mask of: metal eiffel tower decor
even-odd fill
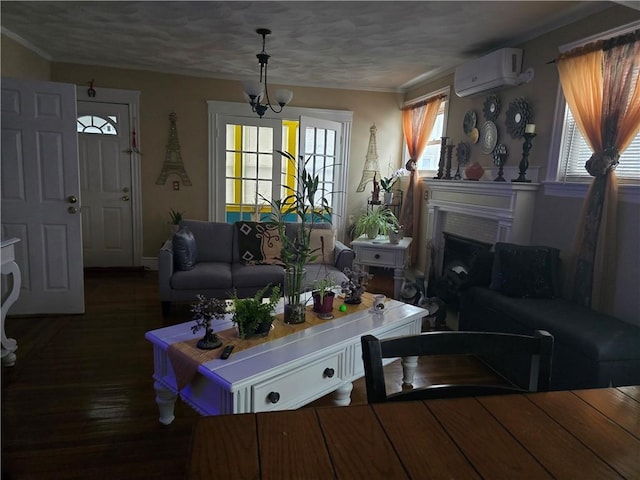
[[[376,135],[377,128],[376,128],[375,124],[370,127],[370,137],[367,154],[362,176],[356,192],[361,192],[365,190],[365,187],[368,182],[373,180],[377,174],[377,178],[381,178],[378,159]]]
[[[181,155],[180,146],[178,139],[177,128],[176,124],[177,116],[174,111],[169,114],[170,125],[169,130],[169,136],[166,148],[166,154],[161,173],[156,181],[157,186],[166,184],[167,179],[170,174],[175,174],[179,176],[185,186],[191,186],[192,184],[185,170]]]

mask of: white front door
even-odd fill
[[[81,204],[76,126],[76,93],[73,85],[2,78],[2,117],[1,197],[2,233],[4,238],[17,237],[22,240],[16,247],[16,259],[22,274],[22,286],[19,298],[11,309],[11,314],[84,313],[84,291],[80,208]]]
[[[81,193],[83,201],[82,208],[84,267],[129,267],[133,265],[132,203],[131,198],[131,155],[129,137],[130,133],[128,105],[121,104],[78,101],[78,133]]]

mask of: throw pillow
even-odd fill
[[[281,264],[281,254],[282,244],[276,223],[241,221],[235,223],[237,231],[240,261],[246,265],[273,264]]]
[[[172,241],[175,268],[179,270],[190,270],[194,268],[197,258],[197,245],[192,232],[185,227],[181,227],[174,235]]]
[[[309,263],[323,263],[329,265],[333,265],[335,260],[334,254],[335,246],[335,232],[331,229],[313,228],[310,232],[310,250],[316,258]],[[324,252],[324,260],[323,257],[323,250]]]
[[[558,295],[559,291],[558,283],[559,255],[559,250],[555,248],[542,246],[525,246],[507,243],[496,243],[491,283],[490,288],[512,297],[552,298]]]

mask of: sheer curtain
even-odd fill
[[[442,102],[445,96],[440,95],[408,106],[402,109],[403,130],[410,158],[406,165],[406,169],[410,172],[409,184],[402,205],[399,221],[403,227],[406,236],[413,237],[417,230],[419,223],[420,201],[418,172],[416,164],[428,141]],[[414,264],[417,257],[417,249],[415,245],[411,250],[411,263]]]
[[[589,174],[594,177],[586,197],[577,228],[567,281],[567,295],[573,300],[600,311],[611,312],[613,303],[616,257],[615,247],[616,237],[617,183],[615,171],[620,155],[631,142],[640,129],[640,83],[637,78],[640,67],[640,29],[635,32],[608,40],[592,43],[560,55],[556,62],[565,98],[578,126],[594,153],[584,166]]]

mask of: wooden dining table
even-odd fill
[[[188,465],[188,479],[451,479],[630,479],[640,479],[640,386],[625,387],[390,403],[341,407],[320,407],[264,413],[199,417],[194,427]]]

